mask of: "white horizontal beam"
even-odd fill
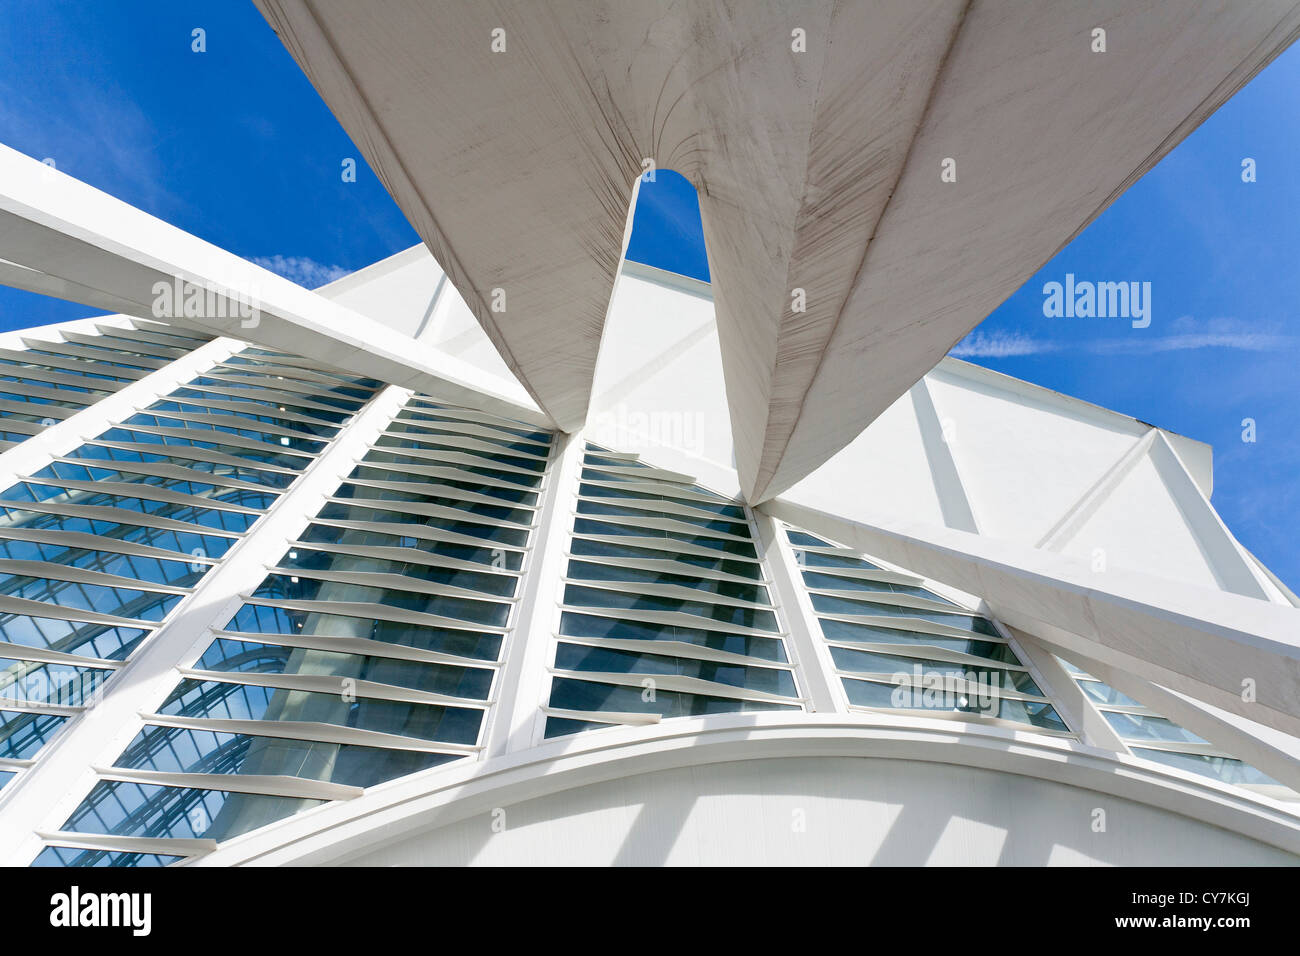
[[[471,366],[166,223],[12,149],[0,145],[0,258],[9,264],[0,273],[0,280],[101,308],[112,305],[127,314],[169,322],[285,350],[388,383],[424,391],[448,401],[541,426],[550,425],[550,417],[536,409],[522,387],[496,392]],[[193,287],[203,291],[193,312],[184,308]],[[184,293],[179,304],[171,292],[180,287]]]
[[[1293,735],[1300,735],[1300,609],[1129,571],[1092,571],[1087,564],[1065,556],[954,530],[881,518],[875,525],[854,521],[778,499],[764,504],[761,509],[794,525],[839,540],[858,550],[985,599],[990,613],[1010,625],[1251,720]],[[1243,688],[1254,688],[1255,700],[1243,700]]]
[[[1017,634],[1023,645],[1038,643],[1054,653],[1060,653],[1077,666],[1164,717],[1210,742],[1223,751],[1262,771],[1293,790],[1300,793],[1300,740],[1204,704],[1191,698],[1145,680],[1117,667],[1028,635]],[[1133,740],[1129,746],[1141,746]]]
[[[307,778],[285,775],[267,775],[232,773],[200,773],[166,772],[108,767],[94,767],[101,780],[190,789],[198,789],[312,799],[328,801],[353,799],[364,793],[363,788]]]

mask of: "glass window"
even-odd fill
[[[697,547],[757,560],[757,555],[754,546],[750,543],[694,535],[684,532],[671,532],[658,529],[639,527],[579,517],[574,521],[574,534],[628,536],[665,539],[666,550],[671,550],[670,542],[677,541]]]
[[[952,602],[923,587],[901,583],[874,581],[825,573],[805,571],[802,577],[809,588],[828,590],[843,590],[905,594],[956,607]]]
[[[254,736],[149,725],[136,737],[113,765],[120,768],[180,773],[211,773],[261,775],[285,775],[361,787],[372,786],[395,778],[460,759],[459,755],[394,750],[275,737]]]
[[[100,781],[61,829],[66,831],[146,838],[199,838],[226,839],[271,823],[323,802],[321,800],[150,785],[113,781]]]
[[[113,672],[102,668],[90,668],[64,664],[0,658],[0,706],[49,705],[72,707],[85,705],[94,701],[103,684]]]
[[[788,661],[780,638],[733,634],[704,629],[649,623],[580,613],[575,611],[563,611],[561,618],[560,632],[573,637],[609,638],[624,640],[663,641],[679,641],[713,649],[780,663]]]
[[[676,550],[672,539],[664,538],[662,546],[653,548],[643,544],[631,545],[592,540],[575,536],[570,543],[570,550],[573,555],[596,557],[610,557],[637,560],[672,560],[682,564],[718,571],[732,575],[758,580],[762,577],[761,567],[756,560],[738,560],[726,555],[704,556],[681,553]]]
[[[1230,784],[1253,786],[1282,786],[1277,781],[1255,768],[1238,759],[1205,754],[1186,753],[1134,747],[1134,755],[1183,770],[1209,777]]]
[[[492,669],[444,664],[438,664],[236,640],[228,638],[218,638],[209,646],[196,665],[196,670],[313,675],[361,680],[455,697],[485,700],[489,696],[493,674]]]
[[[854,600],[814,593],[810,597],[814,609],[820,613],[828,614],[887,617],[903,617],[943,624],[948,626],[996,636],[997,632],[989,622],[981,618],[955,608],[956,613],[943,612],[863,600]]]
[[[746,522],[743,506],[717,501],[700,500],[693,497],[683,497],[656,491],[652,489],[611,487],[594,483],[583,483],[578,491],[583,498],[624,499],[640,502],[633,507],[645,507],[647,501],[663,501],[713,515],[729,518],[738,523]]]
[[[850,704],[876,709],[954,712],[1024,723],[1045,730],[1068,732],[1067,727],[1053,708],[1045,703],[1000,698],[993,694],[980,694],[978,690],[964,687],[932,687],[896,684],[892,682],[860,680],[844,677],[843,682]]]
[[[629,651],[560,642],[556,652],[555,665],[557,669],[598,673],[620,673],[651,677],[662,675],[682,676],[792,697],[796,695],[793,677],[789,670],[700,660],[650,653],[635,653]]]
[[[319,581],[308,578],[271,573],[254,592],[256,597],[283,600],[378,604],[382,606],[442,616],[483,626],[505,627],[511,606],[506,603],[430,594],[387,587],[329,581]]]
[[[25,759],[33,756],[63,724],[69,718],[65,716],[27,711],[0,710],[0,757],[15,759]]]
[[[37,867],[96,867],[105,868],[128,867],[162,867],[182,859],[182,857],[106,850],[96,850],[57,846],[46,846],[30,866]]]
[[[1104,711],[1103,715],[1114,730],[1122,739],[1198,743],[1208,742],[1164,717],[1150,716]]]
[[[645,700],[642,687],[605,684],[599,682],[557,677],[552,682],[550,705],[556,709],[596,712],[603,711],[625,713],[658,713],[664,718],[740,712],[760,712],[801,709],[798,704],[745,700],[657,690],[651,700]]]
[[[983,682],[993,682],[995,686],[1033,695],[1043,696],[1031,677],[1026,672],[978,666],[970,663],[959,663],[857,650],[833,645],[830,649],[835,666],[839,669],[853,673],[885,675],[906,674],[937,675]]]
[[[280,558],[278,566],[302,571],[375,573],[394,574],[416,581],[421,581],[476,591],[490,597],[512,597],[519,579],[513,575],[462,568],[437,566],[417,561],[404,561],[366,555],[323,551],[294,546]],[[426,552],[408,549],[414,558],[423,558]]]
[[[256,605],[244,605],[226,626],[226,630],[249,634],[296,634],[361,638],[444,653],[471,660],[495,661],[500,654],[502,635],[377,620],[314,611],[300,611]]]
[[[453,707],[363,698],[348,699],[349,693],[327,694],[212,681],[198,681],[187,679],[180,683],[160,709],[160,713],[190,717],[212,717],[226,719],[318,722],[434,741],[461,744],[476,744],[483,711],[476,708]]]
[[[903,628],[892,628],[888,626],[821,618],[819,623],[825,637],[830,640],[859,643],[898,644],[917,646],[929,646],[965,653],[1003,663],[1020,663],[1008,646],[1001,639],[989,640],[982,637],[958,637],[932,634]]]
[[[672,573],[644,568],[584,561],[570,561],[568,568],[568,577],[575,579],[599,581],[664,584],[685,587],[700,591],[702,600],[707,600],[706,595],[714,595],[761,604],[769,603],[767,589],[761,585],[695,577],[682,573]]]
[[[444,516],[432,516],[404,510],[397,506],[390,509],[377,502],[368,502],[364,505],[330,502],[323,507],[318,516],[323,519],[370,522],[418,527],[427,526],[438,531],[519,548],[526,544],[529,532],[525,529],[510,528]]]
[[[566,604],[593,608],[684,613],[706,618],[723,624],[776,632],[777,628],[775,613],[771,610],[747,608],[685,600],[587,587],[575,584],[567,584],[564,599]]]
[[[30,647],[43,648],[105,660],[124,660],[149,631],[145,629],[79,622],[24,615],[0,614],[0,631],[7,642]]]
[[[626,517],[631,524],[635,525],[639,521],[647,519],[667,519],[684,524],[699,526],[702,531],[713,532],[744,537],[749,537],[748,524],[700,515],[687,515],[661,509],[655,510],[653,503],[645,503],[640,506],[630,504],[623,505],[580,499],[577,505],[577,513],[595,516]]]

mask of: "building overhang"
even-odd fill
[[[430,4],[400,0],[375,8],[339,0],[256,0],[259,7],[413,224],[523,386],[565,431],[583,423],[636,185],[647,169],[674,168],[696,185],[717,301],[717,317],[741,488],[754,504],[780,493],[838,452],[940,360],[949,349],[1296,37],[1300,10],[1286,2],[1073,3],[1068,0],[1015,4],[936,0],[848,5],[819,0],[759,6],[715,2]]]

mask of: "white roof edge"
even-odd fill
[[[1243,546],[1239,546],[1265,577],[1291,605],[1300,608],[1300,598],[1261,561],[1251,552]]]
[[[622,270],[623,274],[651,282],[676,291],[680,291],[710,301],[714,298],[711,283],[630,259],[625,259]]]
[[[1177,448],[1195,482],[1208,499],[1213,491],[1213,449],[1210,444],[1181,434],[1095,403],[949,355],[944,357],[931,371],[942,370],[963,377],[985,379],[1013,389],[1028,390],[1066,406],[1086,411],[1094,415],[1124,422],[1141,429],[1158,428]],[[707,282],[633,260],[624,260],[623,274],[654,283],[668,289],[682,292],[713,301],[712,285]]]
[[[22,349],[21,337],[28,336],[53,341],[52,336],[58,336],[64,331],[79,332],[87,334],[97,334],[96,324],[105,324],[126,327],[131,325],[132,317],[119,313],[108,313],[76,319],[63,320],[32,327],[11,329],[0,333],[0,347]],[[33,293],[39,296],[43,293]]]
[[[1189,437],[1127,414],[1076,397],[1071,395],[970,362],[949,355],[940,360],[932,371],[942,370],[961,377],[984,379],[1009,388],[1027,390],[1066,406],[1086,411],[1099,416],[1132,424],[1144,430],[1152,428],[1158,429],[1176,446],[1187,464],[1189,472],[1207,498],[1212,495],[1213,449],[1209,443]]]
[[[387,274],[425,257],[432,259],[432,255],[422,242],[412,246],[347,274],[315,288],[314,291],[328,297],[343,293],[356,286]]]

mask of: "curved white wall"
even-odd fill
[[[1294,865],[1300,860],[1283,851],[1237,834],[1147,805],[1093,791],[1010,773],[904,760],[843,757],[798,757],[736,761],[643,773],[551,794],[502,808],[505,814],[482,813],[449,825],[404,835],[400,842],[340,861],[360,865],[889,865]],[[1094,811],[1105,811],[1105,832],[1093,832]]]

